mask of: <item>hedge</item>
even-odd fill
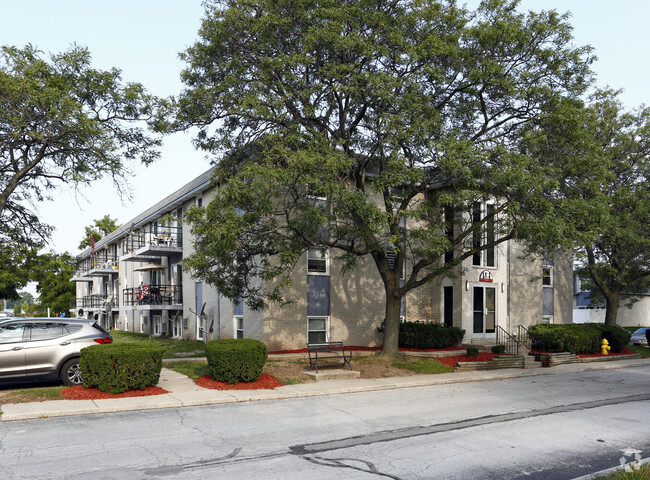
[[[399,330],[399,348],[406,348],[429,349],[438,349],[443,348],[457,344],[461,341],[466,331],[457,327],[447,326],[443,324],[430,322],[401,322]]]
[[[620,353],[629,342],[630,333],[622,329],[593,323],[583,324],[539,324],[531,326],[529,330],[533,349],[546,352],[561,352],[566,351],[576,354],[588,354],[600,352],[603,337],[607,339],[613,353]]]
[[[262,342],[250,339],[224,339],[206,342],[206,356],[211,375],[214,380],[235,384],[240,381],[247,382],[257,381],[261,375],[268,356],[267,348]]]
[[[104,392],[116,394],[129,390],[144,389],[149,386],[155,385],[159,382],[164,348],[152,345],[112,344],[108,345],[96,345],[88,347],[82,349],[80,355],[80,366],[82,373],[84,388],[96,388]]]

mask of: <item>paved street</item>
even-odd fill
[[[0,451],[5,479],[197,479],[201,478],[328,479],[332,478],[361,479],[383,478],[404,479],[568,479],[616,465],[627,449],[650,453],[650,366],[578,372],[556,366],[557,373],[521,378],[292,399],[56,418],[1,423]]]

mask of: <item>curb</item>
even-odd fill
[[[487,370],[401,377],[362,379],[341,379],[301,384],[287,385],[271,390],[211,390],[198,387],[188,377],[164,368],[158,385],[171,393],[152,396],[94,400],[60,400],[0,405],[1,414],[0,421],[8,421],[49,418],[53,417],[167,408],[171,408],[267,400],[276,400],[340,394],[346,394],[416,387],[528,377],[558,373],[573,373],[595,370],[607,370],[645,366],[650,366],[650,358],[610,362],[583,363],[559,365],[552,368]]]

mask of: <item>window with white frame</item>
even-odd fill
[[[329,275],[329,250],[322,248],[309,248],[307,252],[307,272],[311,275]]]
[[[481,227],[474,231],[472,244],[474,249],[481,249],[473,254],[473,266],[496,267],[496,247],[482,248],[485,246],[494,243],[496,239],[496,226],[495,205],[491,203],[475,203],[472,210],[472,222],[476,225],[482,222]]]
[[[308,317],[308,344],[318,344],[325,343],[329,341],[329,317]]]

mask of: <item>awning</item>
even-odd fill
[[[134,269],[134,271],[144,271],[163,270],[168,268],[168,267],[158,264],[152,263],[148,263],[138,268]]]

